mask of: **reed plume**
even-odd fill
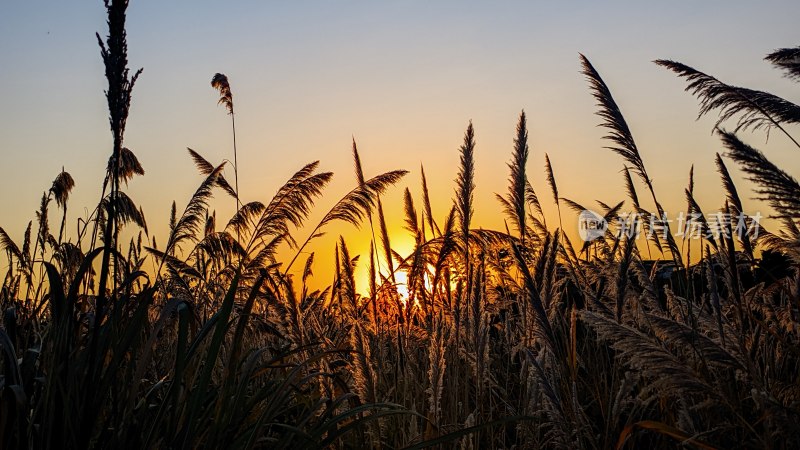
[[[508,165],[510,171],[509,176],[509,186],[507,196],[503,197],[498,194],[496,196],[503,206],[506,214],[512,221],[518,233],[521,243],[525,244],[527,232],[527,191],[528,181],[526,173],[526,167],[529,154],[528,139],[528,133],[526,123],[526,117],[524,109],[520,114],[516,130],[512,160]]]
[[[795,47],[791,48],[785,48],[776,50],[765,57],[765,59],[785,72],[785,76],[791,79],[800,80],[800,47]]]
[[[761,187],[755,191],[760,199],[768,202],[776,211],[780,217],[788,217],[795,218],[800,216],[800,184],[790,175],[768,160],[762,152],[744,143],[733,133],[720,129],[718,132],[727,151],[726,156],[738,163],[751,180]]]
[[[604,138],[612,142],[612,146],[606,147],[618,154],[630,165],[632,169],[646,185],[650,193],[660,219],[665,215],[662,205],[657,199],[652,181],[649,177],[639,151],[629,127],[612,95],[611,91],[587,58],[581,54],[582,72],[589,82],[592,93],[600,110],[596,113],[603,119],[601,126],[607,129],[608,133]],[[673,236],[669,231],[669,225],[665,222],[667,245],[677,266],[681,268],[682,264],[679,250]]]
[[[234,173],[234,189],[237,208],[242,205],[239,195],[238,172],[238,159],[236,141],[236,133],[233,97],[228,78],[225,74],[217,73],[212,78],[211,83],[211,87],[219,92],[220,96],[218,100],[218,105],[223,105],[228,113],[231,117],[232,133],[234,159],[233,163]]]
[[[728,85],[713,77],[684,64],[668,60],[655,60],[656,64],[673,71],[688,82],[686,90],[696,96],[700,101],[700,110],[698,117],[705,115],[714,110],[719,110],[719,118],[716,124],[715,128],[725,121],[737,116],[739,117],[734,131],[743,131],[749,128],[756,129],[767,129],[776,128],[784,134],[800,149],[800,144],[784,129],[783,124],[792,124],[800,122],[800,106],[772,94],[756,90]]]
[[[439,229],[433,216],[428,187],[423,164],[420,165],[421,182],[422,196],[423,194],[424,219],[427,221],[431,236],[435,238],[437,234],[441,236],[441,230]]]
[[[456,182],[457,187],[455,204],[459,219],[459,223],[462,237],[465,247],[468,247],[468,241],[470,226],[473,214],[473,200],[475,187],[474,180],[474,153],[475,145],[474,130],[471,120],[464,135],[463,143],[460,148],[460,167]]]
[[[554,174],[552,166],[550,160],[549,155],[545,152],[545,166],[548,184],[550,186],[552,195],[554,199],[554,203],[556,204],[559,217],[559,226],[563,231],[563,226],[561,217],[560,202],[560,198]]]
[[[733,214],[732,218],[737,219],[740,217],[744,218],[745,211],[741,200],[739,196],[734,182],[721,156],[718,152],[715,157],[715,162],[717,170],[720,175],[726,194],[727,201],[730,205]],[[753,246],[749,236],[743,234],[738,236],[746,254],[751,261],[754,257]]]

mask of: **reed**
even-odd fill
[[[648,448],[799,448],[800,295],[800,187],[793,176],[739,136],[746,130],[777,128],[788,133],[796,106],[767,93],[732,87],[677,62],[657,61],[690,82],[689,91],[700,97],[701,113],[721,111],[718,133],[724,153],[713,155],[725,194],[718,207],[731,218],[745,211],[728,162],[732,161],[754,185],[755,194],[779,215],[780,225],[753,238],[733,239],[734,219],[720,224],[728,234],[704,238],[694,264],[687,244],[685,258],[672,237],[651,241],[675,263],[672,275],[660,276],[665,261],[648,261],[633,235],[625,235],[612,220],[629,206],[636,213],[649,214],[636,190],[635,178],[645,185],[657,215],[664,214],[638,145],[608,86],[586,57],[579,57],[612,151],[622,157],[626,201],[597,201],[610,229],[593,242],[574,246],[561,221],[570,211],[587,209],[559,191],[549,155],[543,170],[559,216],[558,228],[549,228],[539,199],[530,182],[527,116],[521,111],[511,142],[507,191],[496,198],[509,223],[504,231],[476,226],[475,131],[470,122],[462,139],[453,201],[439,217],[432,206],[426,174],[420,166],[420,187],[404,189],[403,224],[414,242],[408,255],[394,248],[382,195],[405,179],[405,169],[365,176],[354,139],[355,185],[314,223],[306,223],[334,175],[313,162],[301,166],[265,200],[240,201],[235,143],[233,186],[224,178],[225,161],[215,165],[191,148],[188,155],[201,176],[193,196],[174,203],[161,247],[149,232],[143,211],[123,190],[127,181],[145,173],[134,153],[123,145],[133,86],[140,72],[128,74],[125,26],[127,1],[107,1],[109,35],[100,45],[108,83],[107,96],[114,147],[103,177],[102,194],[92,214],[71,233],[66,209],[75,181],[63,169],[46,191],[20,242],[0,227],[0,242],[5,268],[0,293],[3,322],[0,331],[0,447],[7,448]],[[355,255],[350,235],[340,236],[330,250],[311,247],[336,222],[370,229],[369,257]],[[796,48],[775,51],[766,58],[792,80],[798,80]],[[692,167],[687,188],[678,190],[705,231],[714,223],[701,213]],[[233,99],[227,77],[217,73],[212,82],[233,122]],[[214,211],[215,194],[236,199],[237,209],[226,222]],[[368,264],[369,280],[364,293],[355,280],[359,264]],[[322,267],[314,254],[333,251],[332,267]],[[295,250],[284,262],[278,248]]]

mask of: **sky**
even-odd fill
[[[419,167],[424,164],[435,214],[441,223],[451,204],[463,132],[471,119],[476,129],[476,226],[504,229],[502,211],[494,196],[505,192],[517,118],[522,108],[527,112],[531,153],[527,171],[551,218],[555,213],[543,171],[545,152],[550,156],[561,195],[589,206],[597,199],[611,204],[625,199],[621,158],[606,149],[592,97],[579,70],[578,52],[588,57],[610,87],[631,128],[666,211],[685,210],[684,190],[690,166],[695,166],[696,197],[705,211],[721,207],[722,191],[714,165],[714,154],[723,150],[711,132],[716,118],[697,119],[697,101],[683,90],[685,82],[651,62],[658,57],[678,60],[732,84],[765,90],[797,101],[797,86],[761,59],[773,49],[798,45],[796,19],[800,14],[800,2],[634,2],[423,2],[309,1],[305,2],[131,0],[128,17],[129,66],[145,69],[134,89],[125,142],[144,166],[146,175],[131,182],[127,191],[144,209],[151,233],[164,243],[172,200],[182,208],[201,180],[185,150],[190,146],[215,163],[232,157],[230,121],[209,82],[217,71],[228,75],[236,108],[240,190],[242,199],[266,201],[293,172],[315,159],[335,175],[310,220],[314,222],[355,184],[349,147],[355,137],[367,176],[398,168],[411,171],[386,198],[387,218],[398,246],[410,245],[410,238],[402,234],[402,192],[407,186],[419,202]],[[35,0],[5,3],[0,14],[0,150],[3,154],[0,181],[0,226],[19,242],[42,194],[63,166],[77,181],[70,205],[70,227],[96,203],[112,142],[103,90],[107,86],[94,32],[106,35],[104,9],[100,1],[67,2]],[[755,132],[743,136],[789,173],[799,173],[798,160],[786,137]],[[331,255],[336,234],[351,235],[355,254],[368,247],[365,231],[339,225],[313,249]],[[221,223],[229,217],[234,203],[220,197],[215,204]],[[565,229],[576,236],[577,216],[565,212]],[[751,197],[751,187],[734,169],[742,197]],[[750,200],[745,208],[766,211],[766,207]]]

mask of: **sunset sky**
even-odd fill
[[[152,233],[163,244],[172,200],[181,208],[201,181],[185,149],[190,146],[215,163],[232,157],[230,122],[209,83],[216,71],[229,76],[236,108],[240,187],[243,200],[266,200],[301,165],[316,160],[336,174],[310,221],[314,221],[355,184],[349,147],[355,136],[367,176],[402,168],[411,171],[386,199],[388,219],[402,245],[402,191],[407,185],[419,200],[419,164],[424,164],[438,221],[448,212],[458,166],[458,148],[470,119],[476,129],[476,226],[503,229],[503,218],[494,193],[505,193],[516,121],[522,108],[528,113],[531,152],[529,176],[551,218],[555,210],[544,176],[544,152],[549,153],[562,196],[589,205],[596,199],[612,204],[625,199],[621,159],[605,149],[594,102],[579,69],[578,52],[585,54],[608,83],[631,128],[667,212],[686,209],[683,194],[691,164],[695,165],[697,199],[704,210],[715,211],[723,199],[713,154],[723,149],[711,131],[716,118],[695,119],[698,106],[680,78],[650,62],[658,57],[678,60],[730,83],[765,90],[797,101],[798,87],[761,59],[772,49],[798,45],[797,23],[800,1],[711,2],[678,1],[654,5],[643,2],[574,2],[567,8],[555,2],[236,2],[131,0],[128,19],[129,66],[145,70],[135,88],[125,144],[135,152],[148,174],[131,182],[128,193],[143,206]],[[0,183],[0,225],[19,241],[44,192],[63,166],[77,180],[70,206],[70,227],[96,203],[111,145],[103,88],[107,86],[94,32],[106,35],[103,2],[24,1],[4,4],[0,17],[0,85],[3,91],[0,112],[0,148],[3,156]],[[774,132],[767,144],[762,131],[742,136],[791,173],[798,173],[798,159],[785,137]],[[334,227],[329,232],[352,237],[353,253],[363,252],[369,241],[350,227]],[[232,211],[233,202],[217,198],[218,217],[224,224]],[[565,211],[565,229],[576,236],[576,215]],[[333,253],[332,236],[314,246],[320,252]],[[741,196],[751,198],[751,185],[740,181]],[[764,206],[749,201],[749,209],[767,212]]]

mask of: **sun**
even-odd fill
[[[395,272],[395,280],[396,282],[395,287],[400,299],[404,306],[406,305],[410,297],[410,293],[408,285],[408,278],[407,273],[403,271]]]

